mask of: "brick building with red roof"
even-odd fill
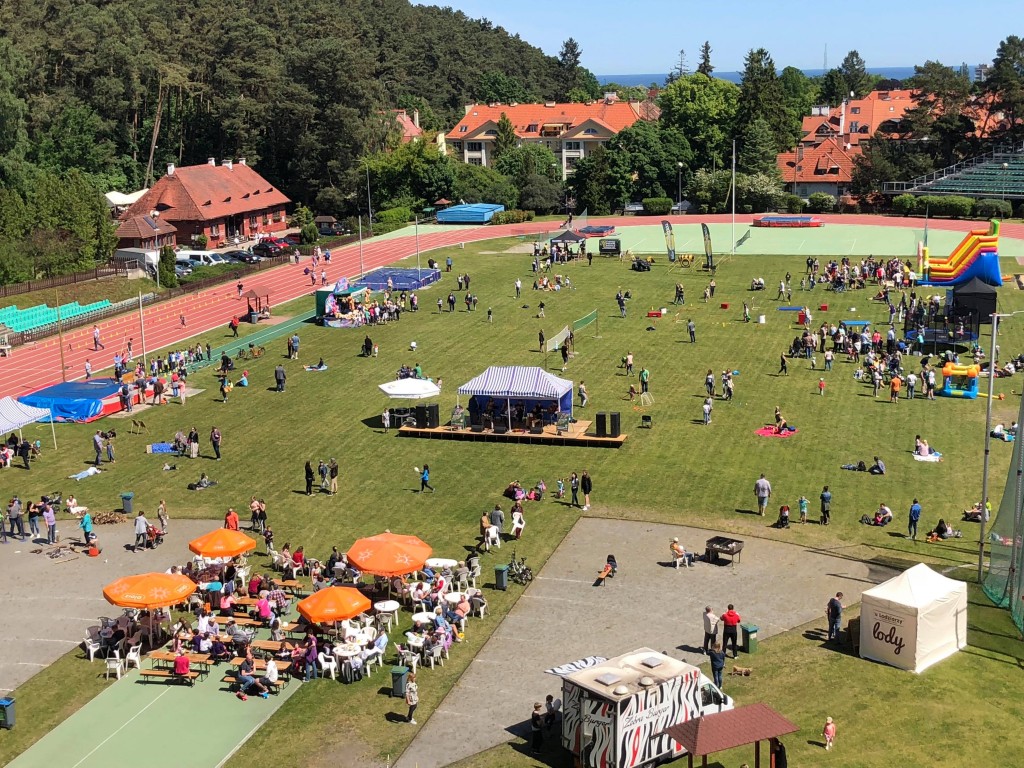
[[[287,229],[286,207],[291,201],[282,192],[247,165],[244,158],[234,162],[225,159],[220,166],[211,157],[206,164],[176,168],[173,164],[168,166],[166,175],[157,181],[149,191],[126,211],[122,220],[156,213],[160,220],[175,225],[178,243],[188,243],[193,236],[207,235],[209,247],[215,248],[230,242],[236,237],[242,240],[250,239],[258,233],[269,233]]]
[[[116,233],[119,249],[128,248],[139,248],[147,250],[159,250],[162,246],[175,246],[177,228],[171,223],[160,218],[146,214],[142,215],[129,216],[121,221]]]
[[[466,106],[464,116],[446,136],[446,147],[456,157],[466,163],[487,166],[491,164],[491,157],[499,119],[503,112],[511,120],[520,143],[537,143],[546,146],[560,162],[563,179],[571,174],[577,162],[621,131],[641,120],[657,120],[660,113],[654,102],[620,101],[611,95],[600,101],[584,103],[500,104]]]

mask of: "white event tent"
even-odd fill
[[[378,386],[391,399],[422,399],[439,396],[441,390],[435,383],[427,379],[406,378],[394,380]]]
[[[965,583],[940,575],[924,564],[919,564],[862,594],[860,634],[860,656],[918,673],[967,646],[967,587]]]
[[[11,397],[0,398],[0,435],[5,435],[10,432],[17,431],[21,433],[22,428],[43,418],[51,417],[51,411],[46,408],[39,408],[23,404]],[[52,418],[50,424],[55,450],[57,446]]]

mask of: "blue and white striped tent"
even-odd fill
[[[469,412],[474,417],[486,408],[488,401],[492,400],[507,411],[513,403],[522,403],[528,412],[539,402],[543,407],[557,401],[559,411],[571,414],[573,405],[573,382],[555,376],[539,367],[511,366],[492,366],[475,378],[460,387],[457,393],[470,396]]]

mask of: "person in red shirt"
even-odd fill
[[[723,625],[723,639],[722,648],[724,654],[727,650],[730,639],[732,646],[733,658],[737,658],[737,640],[738,626],[741,621],[741,617],[734,609],[734,605],[729,603],[727,612],[723,614],[721,618]]]
[[[224,528],[235,531],[239,530],[239,518],[237,513],[234,508],[229,508],[229,509],[225,516]]]
[[[174,665],[174,675],[188,678],[190,670],[190,659],[186,654],[184,648],[179,650],[179,655],[175,658]]]

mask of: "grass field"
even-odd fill
[[[435,299],[455,289],[452,275],[421,295],[421,312],[407,313],[399,323],[368,330],[381,357],[358,358],[363,332],[304,327],[299,362],[284,361],[284,340],[269,346],[266,358],[248,363],[251,386],[221,404],[210,369],[195,374],[189,383],[207,390],[187,401],[145,411],[148,435],[127,435],[127,421],[101,423],[118,428],[117,461],[106,473],[77,484],[64,478],[86,466],[96,425],[60,425],[58,453],[48,450],[29,475],[13,469],[4,478],[5,490],[31,497],[60,488],[97,510],[117,507],[121,490],[136,492],[136,506],[150,512],[163,497],[173,517],[210,518],[216,526],[229,505],[244,508],[253,494],[265,497],[278,544],[305,545],[312,555],[325,557],[334,543],[344,550],[355,538],[387,529],[421,535],[440,556],[457,556],[474,540],[480,514],[494,505],[509,480],[531,484],[588,469],[595,480],[591,514],[711,527],[747,535],[782,537],[810,547],[839,548],[857,558],[904,565],[926,559],[947,566],[976,560],[975,528],[966,528],[964,540],[929,546],[897,537],[914,496],[925,506],[922,528],[953,518],[980,495],[984,400],[902,401],[895,407],[852,378],[854,366],[841,360],[829,374],[792,360],[788,377],[776,377],[779,355],[797,331],[794,313],[777,312],[769,292],[747,293],[751,276],[763,276],[770,286],[789,270],[799,279],[804,257],[738,256],[719,269],[714,303],[697,302],[707,277],[657,264],[652,273],[636,274],[614,259],[559,268],[577,288],[543,295],[531,291],[530,259],[518,238],[434,252],[441,262],[451,252],[457,272],[469,272],[480,303],[477,312],[436,313]],[[576,353],[563,376],[587,383],[592,403],[576,416],[592,420],[595,411],[620,411],[628,442],[618,451],[414,440],[379,433],[379,414],[387,404],[377,388],[403,363],[421,363],[427,375],[443,379],[442,414],[456,403],[456,388],[492,364],[548,365],[558,373],[561,357],[537,352],[537,332],[543,327],[548,337],[596,308],[599,322],[576,334]],[[267,748],[292,765],[317,765],[340,756],[398,754],[414,733],[386,721],[394,705],[365,680],[360,686],[306,686],[240,750],[231,765],[249,765]],[[751,515],[754,479],[763,471],[773,484],[775,508],[804,494],[814,501],[825,483],[834,493],[832,527],[800,526],[781,532],[767,526],[774,519]],[[67,658],[14,693],[39,711],[60,712],[95,695],[95,684]],[[529,528],[518,550],[539,567],[552,552],[579,514],[561,504],[545,503],[527,508]],[[194,425],[200,430],[204,457],[213,455],[205,438],[214,424],[224,432],[223,461],[179,459],[177,472],[161,472],[165,457],[145,454],[145,446]],[[474,622],[469,645],[455,648],[448,666],[431,673],[421,692],[423,717],[435,706],[498,621]],[[868,291],[835,295],[794,293],[793,303],[830,304],[815,320],[883,319]],[[341,493],[334,497],[303,495],[303,462],[333,457],[342,464]],[[700,425],[704,373],[738,369],[734,402],[717,402],[711,426]],[[650,371],[655,404],[640,411],[624,398],[630,383],[618,363],[628,350]],[[830,675],[798,681],[823,718],[825,704],[842,702],[833,682],[866,667],[832,669],[832,654],[820,662]],[[740,698],[796,707],[766,693],[797,682],[781,650],[777,667],[767,669]],[[889,723],[903,723],[936,692],[922,685],[885,704]],[[46,732],[47,718],[24,718],[15,739],[0,740],[0,763]],[[788,440],[757,438],[753,430],[770,421],[776,404],[800,432]],[[996,382],[1006,399],[993,404],[994,419],[1008,423],[1018,409],[1019,379]],[[998,502],[1010,455],[1010,445],[996,442],[992,447],[993,501]],[[885,530],[861,527],[856,521],[883,501],[895,510],[898,523]],[[839,470],[839,464],[883,456],[890,472],[883,478]],[[910,458],[915,434],[921,434],[946,457],[942,464],[920,464]],[[1014,354],[1024,346],[1024,334],[1014,319],[1001,326],[1001,348]],[[963,709],[980,711],[991,689],[962,686]],[[414,468],[429,463],[437,493],[420,497]],[[197,495],[184,488],[203,470],[220,484]],[[620,287],[633,292],[627,319],[619,318],[613,295]],[[286,393],[272,392],[274,366],[283,361],[289,376]],[[890,755],[868,753],[842,765],[887,766]],[[1001,290],[1001,312],[1024,308],[1017,291]],[[739,307],[747,299],[766,325],[741,323]],[[518,590],[494,595],[495,618],[511,607]],[[676,281],[686,284],[688,302],[683,308],[670,305]],[[330,370],[309,374],[300,367],[323,356]],[[891,673],[881,671],[863,691],[876,695]],[[279,314],[310,309],[312,298],[277,309]],[[48,443],[49,427],[32,427],[25,436]],[[698,343],[689,345],[684,323],[694,319]],[[226,339],[218,331],[200,339],[216,347]],[[647,319],[647,310],[665,306],[667,318]],[[637,429],[642,414],[652,415],[653,430]],[[513,297],[516,276],[525,283],[521,300]],[[826,396],[816,394],[819,375],[827,379]],[[540,300],[546,303],[546,319],[535,318]]]

